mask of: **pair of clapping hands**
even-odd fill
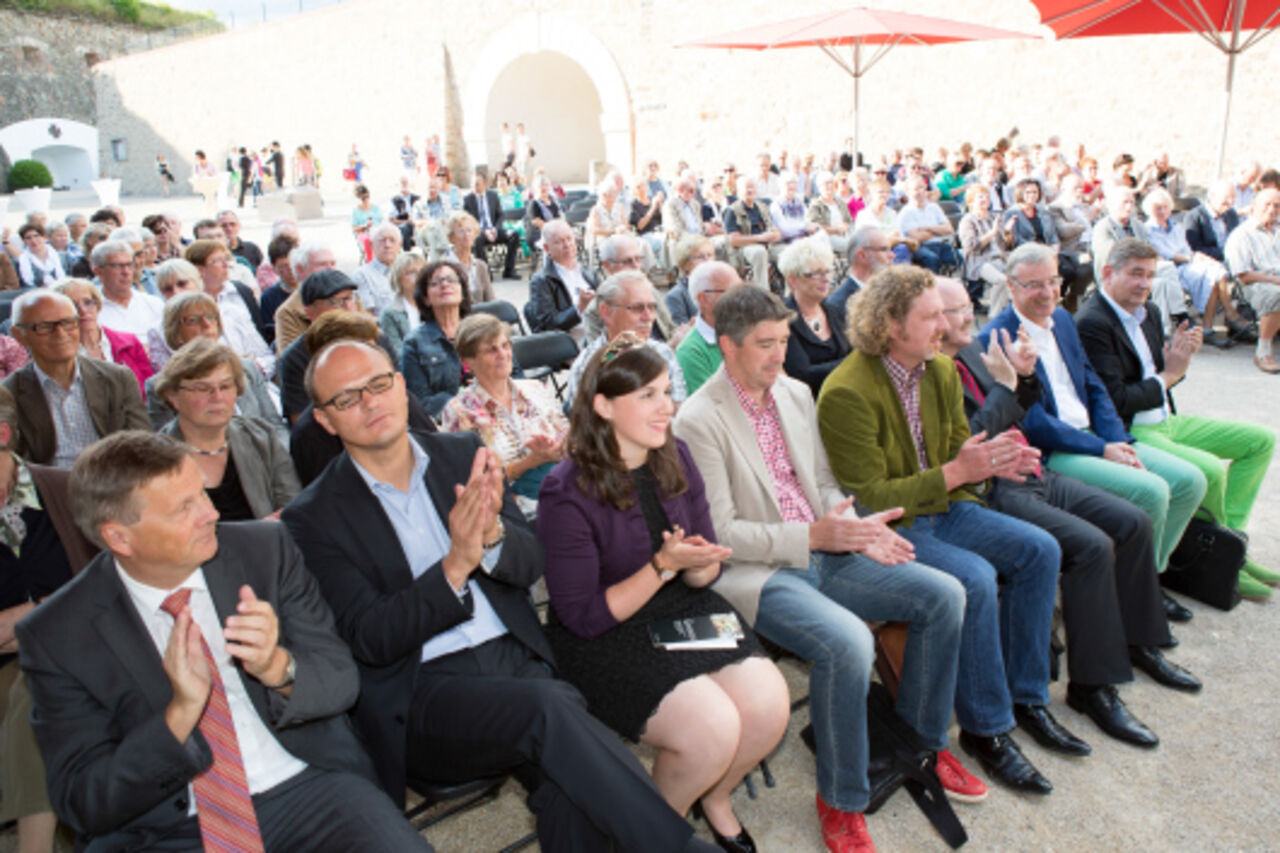
[[[995,476],[1021,483],[1039,468],[1041,454],[1039,450],[1016,438],[1014,428],[989,438],[985,431],[972,435],[961,447],[955,459],[965,473],[965,483],[979,483]],[[1014,337],[1005,329],[993,330],[987,350],[981,354],[982,361],[995,382],[1011,391],[1016,389],[1019,377],[1033,375],[1039,351],[1025,328],[1020,328]]]

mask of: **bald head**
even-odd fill
[[[973,340],[973,312],[970,297],[964,285],[954,278],[942,277],[934,277],[938,293],[941,299],[944,316],[947,322],[947,328],[944,334],[941,347],[942,352],[953,357]]]

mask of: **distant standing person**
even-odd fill
[[[358,151],[357,143],[353,143],[348,158],[348,167],[354,175],[353,179],[356,183],[360,183],[364,180],[362,175],[365,164],[362,157]]]
[[[156,154],[156,169],[162,183],[162,192],[165,197],[170,196],[170,187],[175,182],[175,178],[171,171],[163,154]]]
[[[206,154],[201,150],[195,151],[195,165],[193,171],[193,176],[197,177],[206,176],[212,176],[216,175],[216,170],[208,160]]]
[[[500,131],[501,135],[501,144],[503,159],[503,169],[512,166],[515,159],[515,140],[508,123],[504,121],[501,125]]]
[[[411,178],[417,174],[417,169],[418,151],[412,146],[410,135],[405,135],[399,153],[402,165],[404,176]]]
[[[273,177],[276,183],[277,189],[282,189],[285,185],[285,158],[279,141],[273,141],[271,144],[271,150],[270,159]]]
[[[427,138],[425,147],[426,169],[428,175],[435,175],[440,163],[440,143],[438,135],[434,135]]]
[[[238,150],[239,193],[238,206],[243,209],[244,206],[245,196],[252,182],[253,174],[253,163],[247,152],[246,148],[242,146]]]
[[[515,165],[520,175],[527,179],[529,162],[535,155],[530,139],[525,130],[523,123],[517,123],[515,146]]]

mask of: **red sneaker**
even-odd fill
[[[828,806],[818,794],[816,801],[818,814],[822,828],[824,841],[831,853],[875,853],[875,847],[870,837],[863,814],[842,811]]]
[[[987,787],[982,781],[967,771],[955,756],[948,749],[938,751],[936,772],[943,788],[949,798],[962,802],[973,803],[979,802],[987,798]]]

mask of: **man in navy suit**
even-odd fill
[[[319,424],[342,439],[345,451],[284,510],[282,520],[299,543],[360,669],[361,694],[353,716],[373,755],[382,784],[392,797],[402,802],[408,779],[451,784],[510,772],[526,787],[543,849],[548,850],[714,850],[692,836],[692,828],[667,805],[640,764],[611,731],[589,714],[579,692],[553,675],[553,656],[528,594],[543,570],[543,551],[504,487],[501,461],[471,433],[409,433],[405,382],[382,350],[365,342],[341,341],[324,350],[309,365],[306,383]]]
[[[506,253],[503,277],[509,279],[516,279],[515,266],[520,245],[520,236],[517,232],[503,228],[503,211],[501,202],[497,193],[487,189],[487,183],[484,175],[478,171],[473,178],[473,191],[463,198],[463,208],[476,219],[481,228],[473,244],[473,254],[482,261],[486,261],[486,251],[489,246],[499,244],[506,246]]]
[[[1204,475],[1194,466],[1161,449],[1134,440],[1125,427],[1106,388],[1088,360],[1071,315],[1058,305],[1062,279],[1058,274],[1056,254],[1039,243],[1026,243],[1011,253],[1007,261],[1012,304],[988,323],[979,336],[983,349],[989,347],[991,335],[1005,329],[1012,339],[1024,328],[1040,354],[1034,369],[1041,387],[1038,401],[1028,407],[1021,424],[1027,439],[1045,454],[1049,468],[1132,501],[1151,516],[1158,571],[1163,571],[1172,552],[1208,488]],[[1134,657],[1134,663],[1150,673],[1157,669],[1152,659]]]

